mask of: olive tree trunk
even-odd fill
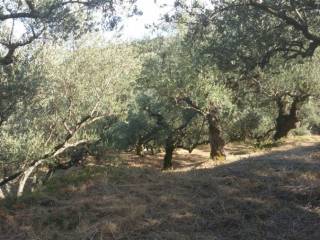
[[[274,135],[274,140],[278,140],[282,138],[287,137],[290,131],[297,128],[299,125],[300,119],[299,121],[298,113],[301,108],[302,104],[308,99],[308,96],[303,96],[301,97],[295,97],[292,102],[290,106],[290,103],[289,105],[287,99],[283,98],[278,98],[277,101],[278,112],[278,116],[276,120],[276,131]]]
[[[163,168],[164,170],[172,168],[172,161],[173,153],[175,148],[173,138],[174,137],[170,136],[166,139],[165,152],[165,154],[163,162]]]
[[[297,128],[299,121],[295,116],[287,115],[283,115],[279,114],[276,120],[276,131],[274,135],[274,140],[278,140],[282,138],[287,137],[290,131]]]
[[[219,121],[216,115],[215,111],[209,111],[211,112],[206,115],[208,126],[209,134],[210,154],[210,158],[214,160],[225,160],[226,156],[224,149],[225,143],[225,142],[222,136],[222,132]]]
[[[142,157],[143,155],[143,145],[139,143],[136,145],[136,155]]]

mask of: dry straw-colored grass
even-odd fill
[[[122,163],[117,166],[107,166],[103,165],[70,170],[67,174],[60,174],[44,190],[28,195],[17,202],[4,202],[0,208],[0,239],[40,239],[79,240],[83,239],[152,240],[252,240],[268,239],[281,240],[313,240],[320,239],[320,157],[319,136],[300,139],[289,139],[285,144],[272,150],[256,152],[249,146],[238,144],[228,146],[227,150],[231,154],[225,162],[219,164],[208,161],[208,148],[204,146],[189,154],[181,149],[175,154],[174,169],[166,172],[161,172],[161,155],[138,158],[129,154],[121,154]]]

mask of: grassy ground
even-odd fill
[[[161,155],[138,158],[129,154],[120,154],[121,161],[112,166],[100,164],[70,170],[67,174],[59,174],[42,190],[25,196],[18,201],[8,201],[0,203],[0,239],[35,239],[88,240],[92,239],[143,240],[227,240],[231,239],[244,240],[268,239],[273,240],[315,240],[320,238],[320,137],[292,138],[277,148],[258,151],[247,145],[235,144],[228,146],[229,157],[225,163],[213,163],[208,160],[208,148],[204,146],[198,149],[192,154],[179,150],[175,156],[174,171],[161,172]]]

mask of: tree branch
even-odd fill
[[[318,36],[310,32],[307,23],[302,19],[301,23],[295,19],[294,18],[287,15],[284,11],[280,11],[266,4],[262,3],[260,3],[254,0],[250,0],[248,3],[249,6],[252,6],[263,11],[272,15],[282,20],[287,24],[293,27],[298,31],[302,33],[304,37],[310,41],[309,47],[306,50],[302,55],[304,57],[312,56],[315,50],[320,44],[320,36]],[[301,16],[301,14],[298,15]]]
[[[187,104],[190,108],[191,109],[195,110],[198,114],[205,116],[205,114],[197,104],[192,101],[189,97],[181,97],[183,98],[178,98],[176,99],[177,103],[183,103],[183,102]]]
[[[42,163],[44,159],[45,160],[52,157],[56,156],[60,154],[70,147],[74,146],[74,144],[72,145],[68,144],[68,141],[75,135],[78,130],[83,128],[107,116],[105,115],[92,118],[89,114],[88,116],[83,117],[75,126],[73,134],[68,133],[68,134],[62,142],[54,147],[52,151],[33,161],[21,170],[16,171],[15,173],[8,177],[3,178],[0,182],[0,187],[5,185],[10,182],[16,179],[22,175],[27,171],[35,166],[40,162]],[[78,142],[75,144],[80,144],[84,142],[82,142]]]

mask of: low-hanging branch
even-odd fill
[[[90,0],[84,1],[75,0],[63,1],[58,1],[54,2],[48,7],[46,11],[43,11],[43,7],[38,7],[38,8],[34,5],[32,1],[28,0],[26,0],[26,7],[29,8],[24,11],[12,12],[11,12],[4,14],[0,14],[0,21],[3,21],[11,19],[22,19],[20,18],[34,19],[34,20],[43,18],[45,19],[49,17],[54,11],[64,7],[68,5],[77,5],[89,7],[93,7],[104,4],[103,3],[103,1]],[[108,6],[111,10],[113,9],[112,2],[113,1],[105,1],[110,5]]]
[[[294,10],[296,17],[297,15],[298,20],[294,17],[289,15],[284,11],[271,6],[268,4],[254,0],[249,0],[246,4],[255,8],[263,11],[283,21],[289,26],[293,27],[297,31],[301,33],[310,44],[306,47],[297,49],[287,48],[288,47],[282,48],[283,47],[276,48],[272,51],[290,51],[294,52],[290,55],[288,53],[288,58],[295,58],[299,56],[304,57],[312,57],[317,48],[320,46],[320,36],[315,34],[311,32],[307,21],[301,14],[294,5],[291,6]],[[312,10],[319,10],[319,4],[313,6]],[[295,44],[296,41],[289,42],[288,45]],[[302,9],[306,11],[311,9]],[[264,59],[265,62],[268,59]]]
[[[32,169],[40,163],[42,163],[47,159],[54,157],[64,152],[71,147],[73,147],[78,144],[82,144],[83,140],[75,143],[73,144],[69,144],[69,142],[78,131],[83,128],[95,122],[104,118],[109,115],[103,115],[92,117],[94,116],[89,115],[84,117],[74,126],[74,131],[71,133],[69,132],[61,143],[57,144],[49,153],[45,154],[41,157],[31,162],[25,167],[24,168],[17,171],[11,175],[2,179],[0,182],[0,187],[1,187],[15,180],[20,177],[26,173],[28,173],[28,170]],[[29,175],[32,173],[28,174]]]
[[[35,32],[32,28],[32,35],[25,39],[14,43],[1,41],[0,44],[6,48],[7,50],[6,54],[4,56],[0,57],[0,65],[10,65],[14,60],[14,56],[15,52],[18,48],[23,47],[30,44],[40,37],[45,30],[45,28],[42,28],[39,32]]]
[[[190,97],[179,97],[181,98],[177,98],[176,101],[178,104],[185,103],[187,104],[188,108],[193,110],[197,112],[199,114],[204,116],[205,115],[206,115],[200,108],[197,104],[192,101]]]
[[[0,58],[0,65],[11,65],[14,61],[14,56],[17,49],[30,44],[41,37],[46,29],[50,28],[53,25],[62,25],[65,18],[64,13],[75,14],[75,9],[71,6],[79,6],[84,13],[86,9],[92,9],[96,7],[104,7],[105,12],[107,9],[111,14],[114,13],[114,9],[115,1],[86,0],[82,1],[78,0],[62,0],[52,1],[46,5],[38,4],[31,0],[24,0],[14,9],[8,9],[0,12],[0,23],[3,23],[8,20],[17,21],[28,23],[32,33],[27,36],[24,35],[22,40],[15,43],[11,42],[11,37],[7,38],[9,40],[2,41],[1,44],[7,51]],[[11,31],[13,33],[14,24]],[[38,28],[36,32],[34,28]]]
[[[261,10],[274,16],[284,21],[289,25],[293,27],[298,31],[302,33],[306,38],[312,41],[317,42],[320,44],[320,37],[310,32],[310,30],[306,21],[300,18],[301,21],[297,21],[295,18],[290,16],[283,11],[275,9],[275,8],[268,5],[264,3],[260,3],[254,0],[249,0],[249,5]]]

